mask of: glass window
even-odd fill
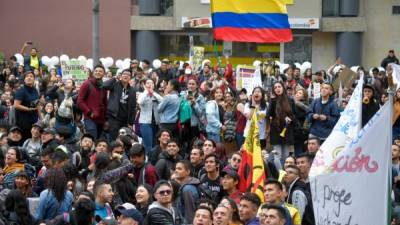
[[[307,61],[311,62],[312,60],[312,36],[310,35],[300,35],[296,36],[297,35],[293,36],[293,41],[289,43],[285,43],[284,48],[284,59],[285,63],[293,64],[293,63],[297,62],[301,63]]]

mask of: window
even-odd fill
[[[395,15],[400,15],[400,6],[393,6],[392,9],[392,14]]]
[[[297,35],[293,37],[293,41],[289,43],[285,43],[284,48],[284,62],[289,64],[293,64],[297,62],[301,63],[307,61],[311,62],[312,60],[312,36],[310,35]]]
[[[335,17],[339,16],[339,0],[323,0],[322,3],[322,16],[325,17]]]

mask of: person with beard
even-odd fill
[[[42,145],[41,149],[45,149],[48,147],[55,147],[59,145],[58,141],[55,138],[56,131],[52,128],[44,128],[41,134],[41,139]]]
[[[24,70],[26,71],[30,70],[39,69],[41,73],[42,62],[39,57],[38,54],[38,49],[34,47],[31,48],[30,55],[26,55],[25,57],[25,51],[27,47],[32,45],[32,42],[28,42],[30,41],[26,42],[25,42],[21,50],[20,49],[20,54],[24,56],[24,61],[23,66],[24,64]]]
[[[88,134],[84,134],[81,138],[79,151],[74,152],[72,155],[72,163],[76,168],[79,172],[78,173],[80,178],[85,179],[89,171],[88,168],[90,164],[90,157],[91,151],[93,147],[94,139],[91,135],[87,133]]]
[[[100,136],[104,124],[106,120],[107,98],[107,91],[103,87],[102,79],[105,73],[105,69],[102,65],[98,65],[94,67],[93,77],[91,77],[87,80],[81,85],[78,97],[78,107],[83,111],[85,130],[89,133],[96,139]]]
[[[366,84],[363,88],[363,92],[362,111],[362,127],[364,127],[368,122],[380,108],[374,97],[375,92],[374,88],[370,85]]]
[[[30,137],[30,131],[34,123],[38,121],[39,111],[39,93],[35,87],[35,76],[32,71],[28,71],[24,73],[24,85],[22,86],[16,91],[15,96],[14,104],[15,110],[15,117],[19,119],[16,120],[16,125],[21,129],[22,139],[23,141]]]
[[[10,147],[14,146],[18,146],[19,147],[23,145],[22,134],[22,129],[17,126],[15,126],[10,129],[7,142]]]
[[[307,141],[307,152],[310,157],[310,158],[312,162],[315,157],[317,152],[320,149],[321,143],[319,139],[320,138],[314,137],[309,137]]]
[[[198,147],[193,147],[190,156],[191,173],[193,177],[198,178],[200,177],[200,172],[201,170],[204,166],[204,153],[202,149]]]
[[[171,139],[168,143],[166,151],[165,151],[161,153],[160,158],[157,162],[155,166],[159,177],[161,179],[167,180],[170,179],[172,173],[171,172],[175,166],[175,165],[178,161],[182,159],[182,158],[179,154],[180,149],[179,148],[179,142],[175,139]]]

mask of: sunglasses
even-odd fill
[[[169,195],[173,192],[170,190],[162,190],[164,191],[159,191],[158,194],[163,195]]]

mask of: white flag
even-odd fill
[[[344,150],[340,152],[330,166],[329,173],[310,178],[314,212],[316,224],[321,224],[382,225],[387,224],[388,220],[389,171],[391,160],[391,118],[392,102],[387,102],[364,127]]]
[[[343,150],[348,143],[353,139],[361,128],[362,119],[361,116],[362,106],[363,76],[361,76],[355,89],[346,107],[331,133],[322,145],[316,155],[311,168],[309,176],[312,177],[320,174],[324,172],[335,158],[338,153]]]

